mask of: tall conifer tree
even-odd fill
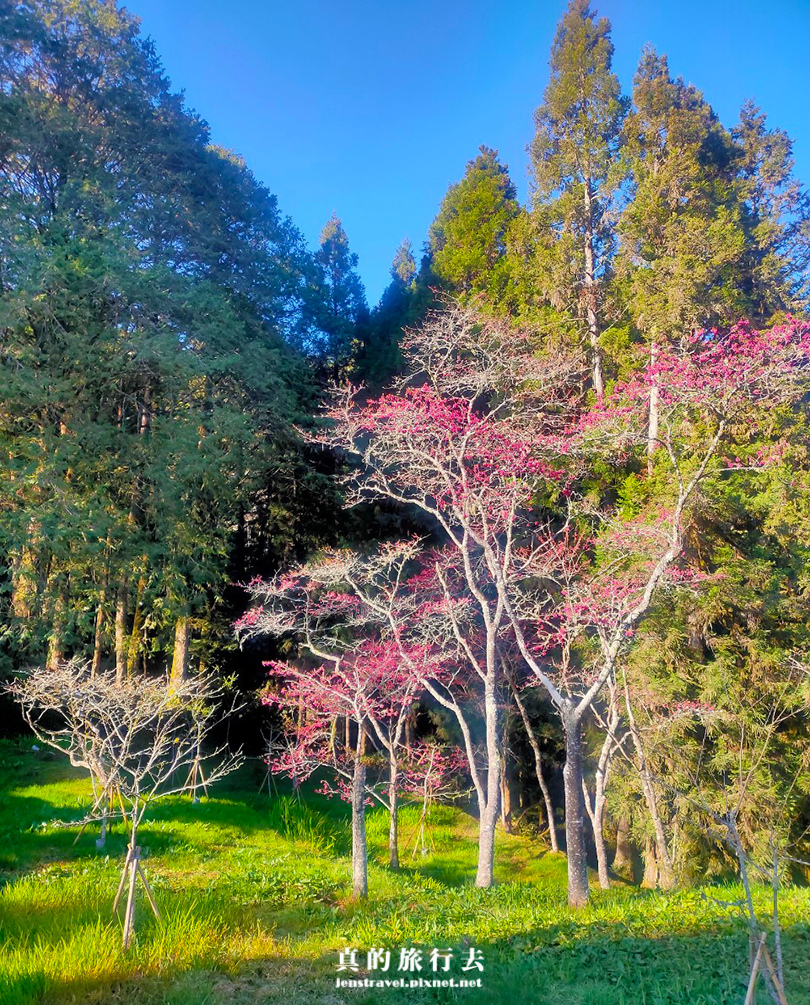
[[[320,246],[314,257],[319,271],[319,303],[318,322],[323,337],[322,358],[336,380],[343,367],[347,366],[350,357],[355,328],[362,311],[366,308],[365,293],[362,282],[357,271],[358,256],[350,250],[347,234],[337,214],[333,213],[323,228],[320,237]]]
[[[732,139],[700,92],[693,86],[671,77],[667,59],[649,46],[644,50],[634,82],[633,109],[625,124],[624,147],[632,175],[633,192],[620,220],[621,246],[620,261],[628,307],[636,329],[642,333],[653,360],[660,342],[707,326],[729,324],[746,315],[747,304],[740,278],[745,244],[742,210],[735,181],[735,153]],[[658,441],[658,396],[656,387],[651,388],[648,452],[651,459]]]
[[[604,321],[605,290],[614,249],[614,237],[606,216],[619,177],[615,165],[626,107],[617,77],[612,70],[613,46],[610,37],[610,22],[605,18],[598,18],[587,0],[571,0],[555,34],[550,61],[550,80],[542,104],[535,113],[535,136],[530,148],[535,186],[535,209],[541,231],[547,228],[555,239],[541,251],[538,275],[554,305],[570,312],[585,325],[590,350],[593,388],[600,397],[604,390],[603,352],[600,342]]]
[[[429,241],[432,268],[442,285],[451,292],[464,298],[482,294],[492,305],[501,302],[508,294],[511,265],[506,253],[509,231],[520,211],[515,188],[509,176],[507,165],[501,163],[496,150],[482,146],[478,155],[469,162],[462,180],[450,186],[430,230]]]
[[[746,244],[743,260],[743,277],[752,320],[766,322],[779,312],[806,308],[810,294],[810,199],[805,188],[793,175],[792,141],[784,130],[769,127],[764,113],[749,100],[742,106],[739,122],[731,132],[738,149],[737,169],[739,189],[743,204]]]

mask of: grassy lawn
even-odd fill
[[[76,827],[55,828],[50,821],[78,819],[87,803],[90,785],[61,762],[7,743],[0,745],[0,1004],[48,1002],[219,1005],[392,1002],[528,1002],[544,1005],[741,1005],[745,995],[747,938],[735,911],[719,907],[702,893],[733,899],[740,894],[732,888],[681,891],[666,895],[619,886],[608,892],[594,890],[592,907],[574,914],[565,905],[565,861],[522,837],[499,834],[497,887],[486,892],[473,888],[475,822],[456,809],[437,809],[432,828],[433,850],[393,874],[385,868],[386,818],[375,809],[369,813],[370,899],[360,906],[350,902],[347,807],[313,796],[302,806],[289,797],[258,795],[260,778],[247,768],[197,806],[180,799],[156,805],[142,833],[146,868],[163,916],[159,923],[139,900],[136,944],[127,955],[120,950],[120,926],[110,913],[126,842],[118,824],[101,854],[89,829],[74,846]],[[426,949],[421,977],[434,977],[426,952],[434,947],[456,951],[450,976],[465,977],[459,967],[473,945],[484,952],[482,988],[362,989],[335,987],[337,952],[347,946],[361,950],[359,976],[396,977],[399,949],[408,944]],[[810,1005],[810,890],[794,889],[784,894],[786,984],[790,1005]],[[391,948],[393,973],[365,972],[366,948]],[[415,811],[405,808],[401,832],[406,838],[416,823]],[[757,891],[764,907],[769,892]]]

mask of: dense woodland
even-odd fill
[[[492,884],[495,827],[531,830],[567,853],[570,903],[588,901],[588,862],[604,887],[619,875],[665,888],[767,862],[798,880],[810,829],[808,626],[810,622],[810,327],[810,198],[793,172],[790,138],[751,103],[723,124],[704,95],[651,47],[644,51],[628,96],[613,73],[610,25],[584,0],[570,0],[552,43],[549,84],[527,129],[532,186],[525,206],[496,150],[482,146],[444,196],[422,250],[401,243],[381,302],[369,306],[347,235],[337,215],[326,221],[315,251],[238,154],[215,146],[206,123],[173,91],[139,22],[111,0],[6,0],[0,10],[0,671],[9,678],[33,666],[116,679],[234,677],[245,702],[237,741],[256,754],[273,728],[272,766],[300,783],[311,776],[353,805],[356,894],[366,895],[363,812],[370,797],[391,811],[391,865],[398,865],[397,801],[456,797],[479,818],[478,886]],[[3,699],[8,731],[21,728],[13,702]]]

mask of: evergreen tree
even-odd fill
[[[738,149],[737,168],[740,192],[743,203],[746,241],[742,265],[746,295],[752,320],[767,322],[777,313],[806,307],[810,286],[810,200],[805,189],[793,176],[792,141],[782,129],[768,129],[766,116],[749,100],[742,107],[739,122],[731,132]]]
[[[52,664],[73,652],[92,651],[94,667],[109,653],[121,675],[163,652],[174,651],[177,674],[185,672],[193,618],[208,623],[232,570],[232,549],[250,536],[271,541],[275,560],[292,547],[297,482],[307,479],[291,424],[304,421],[312,406],[307,372],[287,345],[312,324],[304,291],[313,267],[300,236],[238,158],[210,146],[207,127],[170,93],[151,44],[139,37],[136,20],[112,3],[32,2],[0,9],[0,260],[2,352],[0,356],[0,457],[7,476],[0,488],[0,553],[10,577],[10,616],[28,660],[45,654]]]
[[[745,233],[735,180],[735,152],[732,139],[698,89],[670,76],[667,58],[646,47],[634,81],[633,108],[625,124],[625,148],[632,175],[632,195],[620,221],[622,269],[627,280],[627,296],[634,323],[650,341],[714,325],[730,324],[746,314],[747,303],[740,282],[740,265],[745,245]]]
[[[333,379],[337,379],[350,358],[355,329],[361,311],[366,307],[365,294],[362,282],[357,272],[358,255],[350,251],[347,235],[339,218],[334,212],[321,231],[319,249],[315,254],[315,263],[318,270],[318,293],[319,299],[317,319],[322,341],[319,350],[324,364],[330,371]]]
[[[437,281],[431,272],[427,256],[418,272],[410,240],[404,240],[397,249],[390,270],[390,281],[365,326],[358,326],[357,352],[354,363],[354,375],[360,381],[376,389],[384,387],[402,368],[399,346],[402,329],[417,324],[434,300],[431,288]]]
[[[624,280],[624,293],[633,325],[642,335],[653,360],[661,341],[713,326],[729,325],[747,314],[748,303],[740,276],[746,237],[735,175],[735,149],[730,135],[722,126],[713,110],[696,88],[670,76],[667,58],[646,47],[634,81],[633,108],[625,124],[624,145],[632,177],[632,195],[620,219],[621,246],[619,264]],[[650,393],[648,449],[650,464],[658,443],[658,391],[654,385]]]
[[[395,254],[391,268],[392,279],[398,279],[406,288],[410,286],[416,275],[417,269],[412,247],[410,240],[405,239],[400,244]]]
[[[430,229],[429,242],[432,269],[447,291],[465,298],[482,294],[492,305],[502,302],[509,293],[511,264],[506,252],[510,228],[520,212],[515,190],[506,166],[499,161],[497,151],[482,145],[477,157],[468,163],[463,179],[450,187],[442,202],[439,212]]]
[[[604,389],[603,351],[600,344],[606,300],[605,289],[614,250],[614,235],[607,214],[619,178],[614,168],[626,107],[616,75],[612,71],[613,48],[608,19],[596,17],[587,0],[571,0],[556,32],[551,52],[550,77],[543,104],[535,113],[535,137],[530,149],[535,183],[535,211],[540,232],[548,231],[552,237],[538,248],[537,278],[551,302],[585,324],[590,350],[593,388],[600,397]]]

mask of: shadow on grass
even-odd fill
[[[204,858],[212,848],[269,830],[314,850],[344,855],[350,851],[349,812],[309,793],[304,803],[281,787],[270,798],[258,792],[259,769],[249,761],[240,771],[216,784],[199,803],[186,796],[156,800],[149,809],[139,834],[144,857],[193,850]],[[93,803],[87,774],[48,754],[33,754],[5,741],[0,750],[0,885],[22,875],[33,867],[57,862],[91,860],[101,855],[124,856],[127,842],[124,824],[118,815],[110,821],[106,844],[100,851],[96,846],[100,823],[90,823],[79,836],[80,825]]]
[[[379,946],[392,952],[388,969],[368,969],[365,946],[356,945],[358,969],[338,971],[338,950],[297,957],[293,953],[265,953],[239,966],[222,957],[213,968],[207,960],[188,958],[169,977],[151,974],[111,981],[51,981],[42,974],[32,974],[26,981],[6,990],[3,1005],[80,1002],[86,1005],[112,1001],[138,1005],[244,1005],[337,1003],[351,1001],[353,1005],[454,1003],[458,1002],[513,1005],[517,1001],[541,1005],[738,1005],[745,994],[748,969],[748,938],[741,932],[715,937],[704,935],[660,938],[598,938],[572,945],[531,947],[533,933],[528,931],[522,939],[441,946],[452,951],[449,969],[434,971],[430,961],[430,945],[421,946],[421,970],[398,970],[400,945]],[[805,932],[785,935],[786,985],[791,1005],[806,1005],[810,1000],[810,938]],[[375,987],[377,981],[460,980],[481,977],[481,987]],[[471,947],[479,950],[483,969],[464,969]],[[336,980],[374,981],[371,987],[336,987]],[[760,1005],[768,1000],[763,988],[755,1000]]]
[[[381,810],[368,813],[371,900],[348,904],[349,866],[343,855],[348,847],[348,807],[307,794],[303,804],[288,792],[258,796],[260,778],[247,767],[196,806],[187,799],[156,803],[141,837],[156,861],[145,861],[163,918],[156,922],[141,896],[137,909],[137,944],[127,956],[120,951],[121,932],[109,915],[125,843],[120,829],[109,841],[110,862],[94,851],[94,834],[86,834],[76,848],[69,847],[76,831],[19,830],[48,817],[75,812],[82,783],[36,764],[32,780],[6,787],[10,802],[0,797],[0,823],[25,839],[25,854],[39,861],[58,854],[60,865],[25,876],[0,891],[0,1004],[124,1002],[133,1005],[233,1005],[400,1002],[531,1002],[543,1005],[736,1005],[743,998],[748,946],[740,921],[717,917],[693,891],[663,896],[652,891],[595,891],[592,906],[574,915],[565,905],[565,858],[543,854],[528,839],[499,837],[497,878],[515,880],[486,891],[471,887],[475,866],[475,823],[452,810],[437,812],[431,834],[434,850],[423,862],[409,863],[403,847],[404,868],[395,874],[377,863],[384,862],[388,820]],[[421,944],[425,951],[421,977],[432,977],[428,950],[450,946],[463,955],[473,944],[485,953],[481,988],[337,989],[335,984],[338,948],[390,948],[395,971],[400,947]],[[790,1005],[810,1005],[810,937],[796,926],[784,936]],[[403,808],[403,836],[413,829],[417,809]]]

